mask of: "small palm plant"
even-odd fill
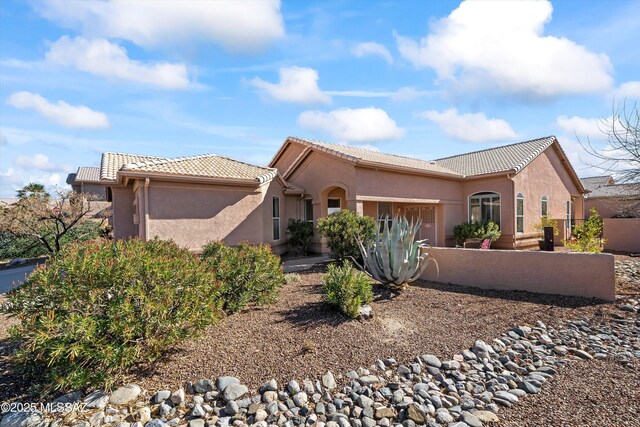
[[[404,217],[394,216],[389,227],[388,217],[384,220],[382,234],[378,228],[374,239],[365,246],[362,242],[358,241],[364,262],[364,269],[375,279],[382,283],[401,287],[418,279],[431,261],[436,262],[429,255],[427,251],[429,247],[425,240],[416,240],[417,233],[421,225],[421,219],[411,223]]]

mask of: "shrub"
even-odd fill
[[[366,246],[375,237],[376,223],[373,218],[366,216],[359,216],[355,212],[348,210],[342,210],[325,217],[318,220],[317,230],[322,236],[326,238],[329,247],[334,257],[341,260],[351,257],[357,260],[361,260],[361,256],[360,249],[358,245],[358,239]]]
[[[280,264],[280,258],[272,252],[269,245],[251,245],[244,242],[235,247],[227,246],[219,242],[207,243],[203,249],[202,257],[209,270],[213,272],[222,285],[223,310],[228,313],[235,313],[250,304],[262,305],[274,302],[285,279]]]
[[[102,240],[69,244],[50,260],[49,266],[37,268],[22,285],[8,294],[8,302],[2,308],[2,312],[19,319],[20,323],[11,329],[10,336],[20,343],[12,358],[20,368],[42,380],[43,392],[84,388],[90,386],[109,387],[117,377],[134,364],[153,360],[171,345],[215,322],[222,314],[220,300],[220,285],[213,273],[186,249],[180,248],[173,242],[155,240],[147,242],[133,240],[110,242]]]
[[[544,232],[544,228],[547,227],[553,227],[553,233],[556,237],[559,233],[558,225],[556,220],[550,219],[547,217],[541,217],[540,223],[535,224],[534,227],[535,231],[541,235],[539,236],[542,236]]]
[[[491,221],[484,223],[477,221],[472,222],[467,222],[455,226],[453,230],[457,245],[463,245],[466,240],[471,239],[490,239],[495,242],[501,235],[498,224]]]
[[[313,226],[311,222],[299,219],[291,218],[288,222],[287,230],[286,230],[289,239],[289,243],[295,248],[298,255],[307,255],[313,236]]]
[[[289,273],[284,275],[284,280],[286,284],[287,285],[291,285],[295,284],[300,283],[302,279],[300,275],[297,273]]]
[[[573,252],[589,252],[598,253],[602,251],[602,247],[606,240],[601,238],[603,229],[603,222],[594,207],[590,211],[590,217],[582,223],[576,226],[573,232],[575,239],[569,241],[565,240],[564,243],[567,248]]]
[[[330,304],[339,308],[343,313],[352,318],[357,318],[359,314],[361,306],[370,303],[373,297],[371,280],[365,273],[354,268],[349,261],[344,261],[342,265],[332,264],[329,267],[328,272],[323,278],[323,296],[325,301]]]

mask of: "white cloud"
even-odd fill
[[[612,85],[612,65],[607,55],[590,52],[587,48],[566,38],[544,35],[544,26],[551,20],[552,6],[549,1],[520,1],[516,2],[498,1],[489,2],[465,1],[447,17],[442,19],[432,26],[430,34],[418,41],[399,35],[395,36],[400,54],[417,68],[434,68],[441,83],[450,84],[458,90],[491,91],[541,98],[569,94],[607,91]]]
[[[403,129],[398,127],[396,123],[384,110],[373,107],[356,109],[344,108],[328,112],[314,111],[307,111],[300,114],[298,118],[298,125],[305,129],[328,135],[333,139],[340,142],[370,142],[399,139],[403,137],[405,133]]]
[[[276,83],[267,82],[259,78],[254,78],[249,81],[249,85],[260,89],[263,93],[272,98],[279,101],[307,104],[319,103],[323,103],[327,104],[331,102],[331,97],[325,93],[319,88],[318,83],[319,77],[317,71],[311,68],[295,67],[280,68],[279,73],[280,81]]]
[[[569,117],[564,115],[556,117],[556,122],[562,131],[569,135],[575,136],[576,135],[580,138],[587,138],[585,137],[601,139],[604,136],[600,129],[604,129],[602,119],[594,118],[587,118],[576,116]]]
[[[445,134],[460,140],[479,143],[488,142],[500,141],[517,138],[517,134],[505,120],[487,118],[484,113],[467,113],[459,114],[456,108],[452,108],[440,112],[432,110],[419,113],[419,116],[438,124]]]
[[[73,128],[100,129],[109,127],[109,120],[105,113],[95,111],[83,105],[71,105],[61,100],[54,104],[48,101],[47,99],[36,93],[23,91],[14,93],[7,99],[7,104],[19,109],[33,109],[46,118],[65,127]]]
[[[374,42],[363,42],[353,47],[352,51],[353,55],[359,58],[372,55],[377,56],[382,58],[389,64],[393,64],[393,58],[391,54],[388,49],[384,46],[378,43]]]
[[[171,63],[163,62],[147,64],[129,58],[126,49],[105,39],[86,39],[80,36],[73,38],[63,36],[52,44],[46,55],[46,60],[51,63],[74,67],[83,71],[106,78],[113,78],[147,84],[169,89],[184,89],[190,86],[186,65],[179,63]]]
[[[324,93],[328,95],[346,97],[369,98],[388,98],[396,102],[401,102],[410,101],[422,97],[427,97],[435,95],[438,92],[423,90],[418,90],[412,87],[402,87],[396,91],[383,91],[361,90],[326,91]]]
[[[71,4],[66,0],[47,0],[34,3],[35,9],[45,17],[65,27],[82,30],[83,34],[93,37],[102,37],[124,39],[141,46],[163,47],[189,44],[200,41],[216,43],[229,50],[247,52],[259,50],[285,35],[279,0],[244,0],[212,1],[192,0],[170,1],[127,1],[109,0],[105,1],[85,0]]]
[[[56,171],[58,172],[63,171],[69,171],[70,169],[69,165],[64,165],[56,164],[52,163],[46,155],[39,153],[32,156],[24,155],[19,156],[14,160],[14,164],[24,169],[30,170],[45,171],[49,172]]]
[[[640,81],[630,81],[622,84],[619,87],[615,92],[617,97],[622,98],[640,99]]]

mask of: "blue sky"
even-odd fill
[[[329,1],[316,2],[232,1],[17,1],[0,1],[0,197],[10,197],[25,183],[36,180],[51,186],[64,184],[65,175],[81,165],[98,166],[103,151],[169,156],[215,153],[258,164],[266,165],[288,135],[359,145],[414,157],[430,159],[556,134],[580,176],[597,174],[577,142],[576,135],[604,144],[596,123],[610,115],[615,101],[640,99],[640,1],[493,2]]]

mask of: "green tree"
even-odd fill
[[[44,185],[42,184],[32,182],[26,185],[20,189],[16,192],[16,196],[21,199],[28,197],[32,197],[36,196],[49,198],[50,194],[46,190]]]
[[[592,252],[597,253],[601,252],[605,241],[602,237],[603,227],[603,222],[594,207],[590,211],[590,215],[587,220],[576,226],[573,232],[575,239],[567,241],[566,239],[564,242],[566,247],[573,252]]]

